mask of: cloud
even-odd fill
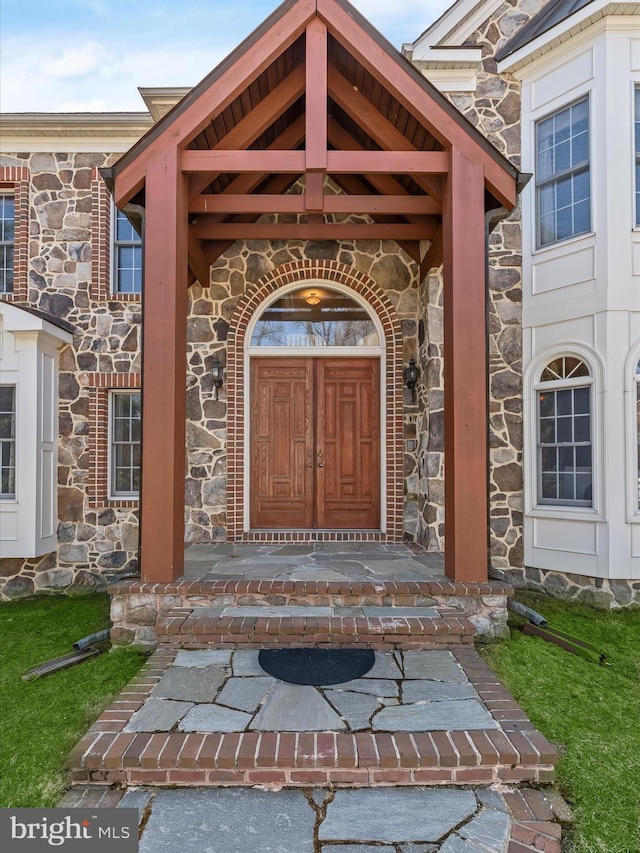
[[[79,47],[66,50],[56,58],[49,57],[42,61],[40,68],[47,75],[56,78],[64,78],[85,77],[96,73],[113,60],[111,53],[100,43],[93,41],[88,41]]]

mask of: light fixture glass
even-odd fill
[[[308,295],[305,298],[305,300],[308,304],[313,306],[318,304],[321,300],[320,296],[318,295],[316,291],[310,291]]]

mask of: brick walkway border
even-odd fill
[[[450,649],[502,730],[479,730],[460,732],[337,733],[331,732],[136,733],[123,731],[135,712],[139,710],[176,655],[176,650],[160,649],[153,653],[140,672],[100,717],[72,751],[68,761],[73,784],[189,786],[275,784],[284,786],[463,785],[502,783],[545,783],[553,781],[557,751],[535,728],[527,716],[472,647],[463,646]]]

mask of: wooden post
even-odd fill
[[[184,570],[184,524],[187,279],[188,263],[187,230],[188,188],[186,177],[180,170],[178,149],[174,147],[149,161],[146,171],[146,204],[143,314],[143,386],[141,522],[141,567],[143,580],[166,583],[182,575]]]
[[[445,573],[455,581],[487,581],[488,560],[487,400],[486,309],[485,298],[484,172],[482,166],[473,164],[458,150],[453,148],[443,204],[445,461]]]

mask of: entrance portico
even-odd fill
[[[187,288],[193,281],[209,286],[211,265],[237,240],[284,241],[395,240],[414,261],[422,277],[443,262],[445,344],[444,361],[446,574],[457,581],[484,581],[487,576],[487,500],[485,270],[485,211],[501,206],[512,210],[516,200],[516,170],[348,4],[339,0],[289,0],[118,162],[111,172],[116,204],[133,215],[144,206],[145,244],[141,562],[145,581],[169,582],[183,574]],[[228,532],[236,536],[244,508],[244,465],[237,467],[247,419],[243,388],[251,382],[237,351],[226,378],[228,401]],[[385,376],[379,387],[397,407],[402,391],[402,346],[391,360],[386,350]],[[400,446],[387,432],[383,468],[388,474],[384,488],[397,496],[401,477],[398,468]],[[319,476],[314,468],[314,486],[301,490],[313,527],[337,526],[318,515]],[[354,526],[380,528],[381,518],[375,516],[388,494],[374,497],[368,518],[359,518]],[[247,323],[261,302],[247,291],[241,322]],[[306,443],[317,466],[318,431]],[[229,354],[233,337],[247,330],[230,322]],[[249,503],[258,500],[255,481],[249,481]],[[391,429],[401,429],[401,411],[395,411]]]

